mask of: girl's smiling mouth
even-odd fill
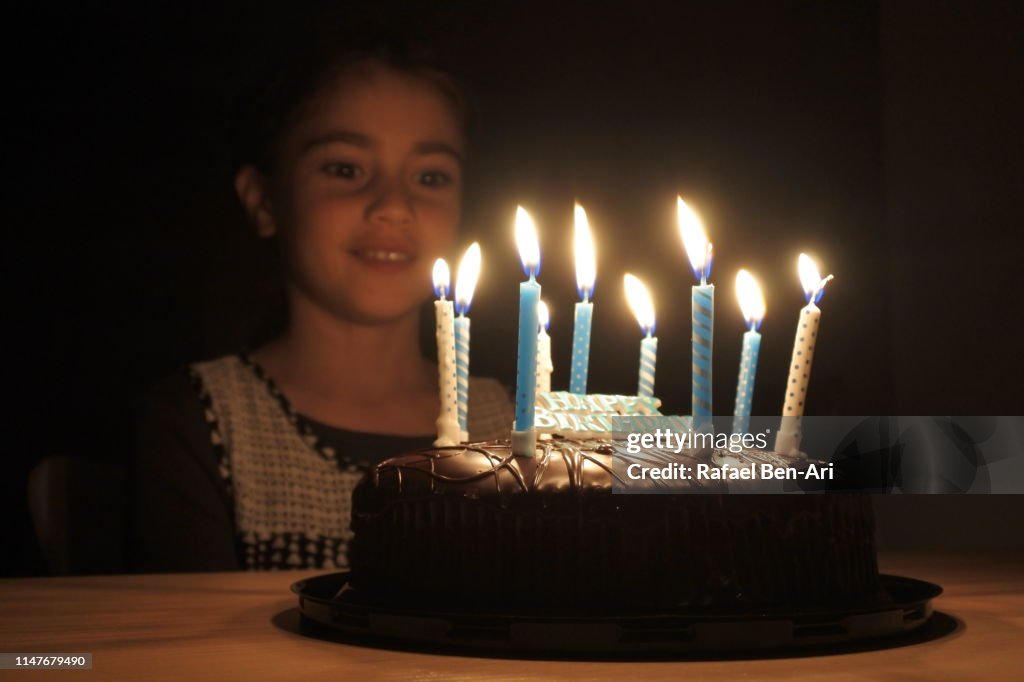
[[[360,250],[353,253],[359,258],[364,260],[397,262],[398,261],[410,261],[412,257],[410,254],[398,251],[378,250]]]
[[[350,254],[362,264],[376,269],[397,270],[410,266],[417,258],[416,250],[410,244],[375,242],[365,242],[349,250]]]

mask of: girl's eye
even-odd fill
[[[419,183],[425,186],[434,187],[440,187],[451,183],[452,179],[450,175],[442,171],[432,170],[434,171],[425,171],[419,174]]]
[[[323,171],[329,175],[350,180],[360,178],[364,173],[363,169],[354,164],[345,162],[332,162],[327,164],[323,167]]]

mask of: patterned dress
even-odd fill
[[[347,544],[350,538],[351,492],[368,468],[387,456],[430,444],[430,439],[358,433],[323,425],[297,414],[271,380],[253,360],[243,353],[191,365],[188,370],[191,386],[197,396],[211,455],[198,456],[211,462],[207,477],[218,487],[221,504],[209,503],[210,509],[226,508],[225,519],[230,518],[237,568],[253,570],[345,568]],[[507,392],[495,379],[470,379],[469,429],[471,440],[508,438],[513,409]],[[146,524],[146,517],[154,516],[143,491],[133,506],[139,511],[141,532],[147,527],[168,529],[187,553],[189,545],[203,546],[205,529],[175,529],[170,522]],[[155,491],[151,499],[168,498],[173,491],[164,490],[156,479],[174,470],[161,459],[149,458],[155,467],[143,467],[138,489]],[[173,565],[162,568],[160,559],[151,556],[140,562],[139,570],[204,570],[202,563],[168,559]],[[159,547],[156,552],[167,557],[175,548]],[[152,538],[136,538],[136,544],[153,545]],[[212,568],[233,568],[222,561]],[[147,469],[156,469],[163,474],[146,474]]]

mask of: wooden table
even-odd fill
[[[229,573],[0,579],[0,652],[93,653],[93,671],[0,671],[0,679],[174,679],[303,680],[421,679],[510,680],[554,678],[585,679],[809,679],[850,680],[877,679],[978,680],[1024,679],[1024,554],[889,553],[881,557],[882,571],[940,583],[947,590],[935,603],[937,610],[963,621],[958,631],[939,640],[887,650],[768,660],[617,662],[530,661],[400,652],[311,639],[289,631],[297,622],[296,601],[288,585],[309,573]]]

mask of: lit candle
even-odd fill
[[[653,335],[655,330],[655,314],[653,304],[649,292],[644,284],[636,277],[627,273],[624,277],[624,284],[627,300],[645,336],[641,343],[637,394],[642,397],[653,397],[657,350],[657,337]]]
[[[596,257],[594,244],[585,210],[577,203],[574,210],[574,244],[577,284],[581,300],[575,307],[570,384],[570,392],[574,394],[586,395],[593,307],[590,297],[592,296],[596,278]]]
[[[744,334],[738,380],[736,399],[734,408],[733,433],[744,434],[749,430],[750,417],[755,378],[761,341],[761,336],[758,330],[762,322],[766,309],[764,297],[760,286],[757,281],[748,271],[740,269],[736,279],[737,295],[742,313],[748,325],[748,331]]]
[[[832,275],[821,278],[818,267],[810,257],[801,252],[798,261],[798,271],[808,304],[801,310],[796,333],[790,370],[786,385],[786,393],[781,423],[775,444],[775,452],[787,454],[799,454],[801,435],[801,422],[805,407],[807,390],[821,313],[816,304],[822,299],[825,285],[832,279]]]
[[[538,353],[536,389],[537,393],[546,393],[551,391],[551,376],[553,369],[553,364],[551,352],[551,340],[548,332],[550,321],[548,305],[541,299],[538,303]]]
[[[520,284],[515,420],[512,435],[513,454],[534,457],[536,445],[536,433],[534,429],[536,390],[537,340],[538,318],[537,307],[541,293],[541,285],[535,280],[540,268],[540,252],[536,228],[532,219],[523,207],[517,207],[515,226],[515,236],[523,268],[528,280]]]
[[[436,423],[437,437],[434,444],[439,447],[458,445],[461,436],[458,421],[454,326],[454,313],[452,300],[445,300],[450,287],[450,271],[445,259],[438,258],[434,265],[433,272],[434,290],[439,299],[435,303],[436,332],[438,359],[440,409]]]
[[[683,242],[695,276],[700,284],[692,287],[692,307],[691,311],[692,331],[691,339],[692,353],[692,412],[694,419],[694,428],[698,430],[709,425],[712,414],[712,363],[714,312],[714,285],[708,283],[712,262],[712,247],[699,217],[681,198],[677,196],[677,219]]]
[[[460,262],[455,289],[455,307],[457,315],[454,324],[457,379],[458,417],[462,443],[468,441],[468,398],[469,376],[470,321],[468,313],[479,274],[481,262],[481,254],[479,244],[474,242],[466,251]]]

